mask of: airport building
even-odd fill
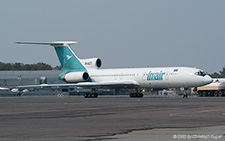
[[[58,79],[57,77],[58,75],[61,71],[59,70],[52,70],[50,71],[0,71],[0,87],[8,87],[22,85],[36,85],[46,83],[50,84],[65,83],[65,82]]]
[[[61,70],[46,70],[44,71],[0,71],[0,87],[5,87],[9,88],[15,86],[26,85],[30,85],[49,84],[58,84],[67,83],[63,81],[59,79],[58,80],[58,76],[61,72]],[[82,94],[90,92],[90,90],[88,89],[80,89],[73,87],[72,87],[68,89],[70,91],[68,92],[67,93],[67,89],[53,88],[46,88],[44,89],[40,88],[36,88],[31,91],[27,92],[27,94],[54,94],[54,95],[61,92],[66,93],[72,95],[82,95]],[[104,94],[115,94],[116,90],[98,90],[99,93]],[[0,91],[0,94],[9,94],[12,92]]]

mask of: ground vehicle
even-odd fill
[[[195,87],[193,90],[194,92],[198,93],[198,96],[203,97],[210,96],[214,96],[216,97],[221,96],[225,96],[225,78],[218,78],[216,79],[214,78],[212,83],[209,84],[201,87],[197,87],[197,91]]]

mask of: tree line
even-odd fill
[[[215,72],[209,75],[213,78],[225,78],[225,67],[223,67],[222,70],[223,71]]]
[[[61,68],[61,66],[52,67],[51,65],[41,62],[39,62],[35,64],[29,64],[17,63],[19,62],[15,63],[6,63],[0,62],[0,71],[23,71],[38,70],[60,70]]]

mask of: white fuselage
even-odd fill
[[[139,85],[140,88],[173,88],[186,87],[184,88],[202,86],[208,84],[212,82],[212,78],[207,75],[203,76],[197,75],[196,72],[202,71],[199,69],[187,67],[163,67],[161,68],[137,68],[115,69],[88,69],[88,72],[92,81],[95,82],[103,82],[108,81],[110,82],[131,80],[136,81]]]
[[[57,54],[62,67],[63,72],[59,74],[58,78],[65,81],[69,83],[76,83],[72,86],[91,88],[104,88],[108,87],[115,88],[121,87],[128,88],[132,88],[136,87],[143,88],[174,88],[185,87],[183,88],[196,87],[206,85],[212,82],[212,78],[203,71],[199,69],[187,67],[172,67],[150,68],[138,68],[116,69],[98,69],[101,65],[101,60],[97,58],[79,59],[76,55],[72,50],[69,45],[77,43],[72,41],[60,41],[56,42],[15,42],[21,44],[30,44],[47,45],[54,46],[55,50]],[[70,85],[59,84],[53,86],[68,86]]]

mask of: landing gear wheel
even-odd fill
[[[222,91],[219,91],[219,95],[221,98],[223,94]]]
[[[17,96],[21,96],[21,93],[18,93]]]
[[[206,97],[206,92],[203,92],[202,96],[205,97]]]
[[[214,97],[218,97],[219,95],[217,91],[214,92]]]
[[[130,96],[131,98],[135,96],[134,95],[133,93],[130,93]]]
[[[199,91],[198,94],[199,97],[202,97],[202,95],[203,97],[202,92]]]
[[[142,98],[143,97],[143,93],[130,93],[130,98]]]
[[[84,94],[84,98],[97,98],[98,96],[98,94],[96,93],[91,93],[93,94],[87,93],[89,94]]]

